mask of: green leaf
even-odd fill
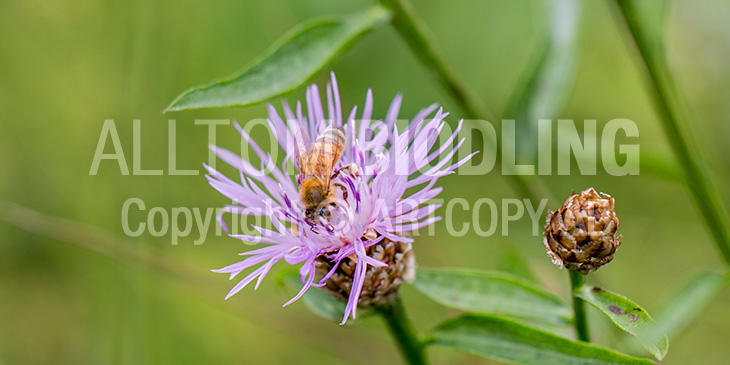
[[[524,253],[517,248],[515,244],[510,242],[504,245],[502,250],[499,253],[500,257],[499,258],[498,270],[512,274],[528,280],[533,283],[538,281],[528,259]]]
[[[581,11],[581,4],[579,0],[552,0],[546,2],[547,26],[538,42],[526,68],[507,106],[505,116],[516,120],[517,135],[519,139],[518,159],[527,162],[535,162],[538,153],[545,153],[550,151],[537,151],[538,123],[539,119],[553,119],[557,117],[565,102],[572,88],[575,71],[577,42]]]
[[[722,275],[709,272],[699,274],[679,289],[674,294],[669,300],[665,302],[663,308],[656,317],[657,326],[651,330],[655,333],[665,333],[671,337],[680,332],[696,319],[716,296],[723,289],[730,285],[730,276],[726,274]]]
[[[653,153],[649,151],[643,152],[642,150],[640,162],[640,170],[642,175],[651,175],[668,180],[684,182],[685,178],[681,169],[677,164],[677,162],[672,157],[657,153]]]
[[[318,288],[311,288],[300,299],[311,312],[323,318],[335,321],[341,321],[344,315],[346,304],[334,297],[326,294]],[[284,284],[292,293],[296,293],[302,288],[302,284],[297,273],[293,273],[285,276],[283,280]]]
[[[569,307],[557,297],[544,291],[530,282],[520,277],[505,273],[475,271],[459,269],[436,270],[430,269],[418,269],[417,278],[413,285],[417,290],[439,303],[445,306],[471,312],[510,316],[518,318],[531,319],[553,324],[566,324],[570,322],[572,313]]]
[[[639,169],[642,175],[647,175],[672,181],[685,182],[683,172],[673,157],[662,154],[649,151],[646,152],[642,151],[638,167],[635,162],[629,159],[625,162],[625,166]],[[582,150],[576,151],[572,151],[565,149],[560,149],[556,146],[553,146],[553,152],[560,158],[565,158],[569,159],[574,158],[578,164],[589,163],[598,163],[598,168],[604,168],[603,162],[599,159],[597,162],[595,155]],[[586,139],[586,144],[597,144],[598,142],[596,138]],[[558,135],[564,132],[571,133],[564,130],[564,126],[556,126]]]
[[[667,336],[662,333],[658,333],[654,331],[656,323],[646,311],[634,302],[620,295],[608,291],[602,288],[595,286],[584,286],[577,289],[574,294],[597,308],[613,321],[618,327],[636,337],[639,342],[651,353],[659,360],[663,359],[667,352],[669,344]]]
[[[207,85],[189,89],[175,99],[166,110],[175,111],[190,109],[241,106],[252,105],[286,93],[304,84],[352,45],[363,35],[388,19],[391,13],[378,5],[367,10],[348,16],[313,20],[296,27],[270,49],[266,55],[241,72],[229,77],[214,81]]]
[[[692,130],[693,126],[691,118],[687,118],[687,112],[669,66],[664,47],[663,31],[668,1],[656,0],[639,1],[617,0],[619,20],[624,22],[641,58],[642,71],[647,73],[649,90],[668,139],[681,168],[688,187],[692,193],[726,263],[730,264],[730,218],[719,191],[713,181],[713,177],[702,157],[700,145],[694,140]]]
[[[668,0],[645,0],[641,1],[621,0],[617,0],[618,5],[630,16],[631,21],[637,22],[642,26],[635,28],[646,42],[646,45],[650,47],[650,51],[657,53],[658,56],[664,57],[664,34],[669,2]]]
[[[432,331],[427,339],[428,343],[453,348],[477,355],[504,362],[521,364],[560,365],[595,364],[653,364],[648,360],[629,356],[583,342],[572,341],[510,320],[489,316],[466,315],[449,321],[441,325]]]
[[[342,321],[345,311],[346,303],[332,296],[327,294],[319,288],[312,287],[304,294],[300,300],[311,312],[323,318],[338,322]],[[285,285],[292,293],[296,293],[302,288],[302,284],[297,273],[289,273],[284,276],[283,281]],[[358,309],[358,319],[372,314],[374,311],[367,309]],[[355,321],[348,321],[349,325]]]

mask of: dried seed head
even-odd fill
[[[620,236],[615,235],[620,223],[614,209],[614,200],[610,195],[596,192],[592,187],[578,194],[572,194],[556,212],[548,212],[544,235],[544,243],[548,255],[554,264],[561,268],[565,267],[586,274],[593,271],[612,260],[615,252],[620,244]]]
[[[415,277],[416,268],[415,257],[410,243],[394,242],[383,238],[381,242],[366,248],[367,255],[386,264],[386,267],[380,267],[368,266],[358,303],[359,308],[377,307],[385,304],[396,295],[403,282],[412,282]],[[347,301],[352,287],[353,277],[356,267],[356,260],[349,257],[342,260],[335,272],[326,282],[322,289],[329,294],[334,296],[343,301]],[[316,259],[316,268],[318,280],[326,275],[332,268],[332,262],[322,256]]]

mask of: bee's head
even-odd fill
[[[314,208],[309,208],[305,210],[305,215],[308,220],[313,223],[318,223],[320,217],[326,219],[324,220],[329,220],[332,214],[328,206],[321,206]]]

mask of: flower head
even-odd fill
[[[545,229],[544,243],[548,255],[554,264],[561,268],[564,266],[569,269],[578,271],[584,274],[589,273],[612,260],[622,237],[615,235],[620,224],[614,209],[614,198],[607,194],[597,192],[591,187],[578,194],[571,194],[557,212],[549,212]]]
[[[358,308],[365,308],[382,306],[386,304],[397,294],[400,287],[404,282],[412,282],[415,278],[416,265],[411,243],[405,242],[395,242],[385,238],[376,244],[365,248],[367,255],[387,265],[383,267],[373,266],[368,267],[365,273],[358,303]],[[356,258],[347,257],[340,261],[338,267],[324,284],[322,290],[344,301],[348,301],[351,291],[357,262]],[[321,278],[331,272],[334,264],[327,257],[318,257],[317,262],[317,277]]]
[[[414,242],[407,234],[440,220],[431,214],[441,205],[428,202],[443,190],[435,185],[438,179],[454,172],[456,168],[472,157],[474,152],[454,163],[452,158],[464,141],[455,142],[462,123],[438,145],[447,114],[434,104],[418,112],[401,133],[396,124],[401,102],[400,94],[393,100],[383,120],[371,120],[373,104],[372,92],[368,90],[364,107],[358,120],[355,106],[344,120],[335,74],[326,88],[327,114],[326,118],[317,86],[312,84],[306,91],[306,115],[299,101],[294,110],[284,101],[283,118],[272,105],[268,105],[268,124],[285,156],[280,166],[271,155],[276,151],[265,152],[239,125],[235,124],[244,141],[255,153],[260,163],[260,169],[231,151],[215,146],[210,146],[220,159],[240,171],[239,177],[232,180],[206,164],[208,183],[235,203],[225,207],[221,212],[265,218],[268,226],[252,226],[257,235],[235,234],[230,236],[249,242],[262,243],[267,246],[242,253],[244,260],[214,271],[220,273],[230,273],[230,280],[249,268],[258,266],[234,286],[226,298],[230,297],[256,279],[256,289],[275,263],[282,260],[291,265],[302,264],[299,272],[303,287],[285,306],[297,300],[312,286],[322,287],[337,272],[341,263],[354,266],[343,324],[351,314],[354,319],[369,267],[384,267],[389,264],[368,255],[368,248],[385,240],[400,243]],[[343,151],[332,170],[344,172],[332,176],[331,183],[337,202],[330,207],[332,214],[327,219],[313,222],[305,212],[306,208],[300,199],[301,167],[298,159],[302,151],[308,151],[318,136],[330,126],[340,127],[345,136]],[[317,276],[317,267],[324,261],[329,263],[329,272]]]

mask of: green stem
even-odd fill
[[[408,363],[414,365],[427,363],[424,353],[424,349],[423,345],[418,339],[414,329],[408,317],[401,299],[399,295],[387,305],[378,308],[378,312],[383,318],[391,333],[399,347],[401,353]]]
[[[662,44],[656,38],[652,44],[651,36],[642,27],[631,1],[615,0],[620,15],[640,55],[644,68],[650,80],[650,92],[662,120],[664,129],[675,154],[682,168],[687,183],[725,261],[730,265],[730,221],[717,189],[712,183],[706,169],[702,164],[697,152],[696,144],[692,143],[688,133],[682,133],[682,126],[680,122],[678,106],[672,103],[676,88],[673,80],[668,70]]]
[[[408,0],[378,0],[393,12],[392,24],[409,46],[413,52],[427,68],[438,80],[462,110],[467,119],[483,119],[496,121],[494,114],[485,107],[481,103],[456,76],[449,65],[446,58],[427,32],[426,28],[415,15]],[[530,181],[524,176],[507,173],[506,176],[514,188],[523,196],[531,199],[533,203],[538,203],[539,199],[547,195],[547,189],[537,178]],[[499,157],[495,168],[499,169],[500,165]]]
[[[469,119],[487,118],[493,120],[493,114],[486,109],[472,93],[459,81],[440,50],[438,49],[423,25],[415,15],[407,0],[379,0],[382,4],[390,9],[393,13],[392,23],[416,55],[451,95],[455,101]]]
[[[574,324],[579,340],[586,342],[590,342],[590,337],[588,328],[588,324],[585,312],[585,302],[574,294],[584,285],[584,275],[579,272],[572,270],[568,270],[570,278],[572,292],[571,293],[573,298],[574,320]]]

